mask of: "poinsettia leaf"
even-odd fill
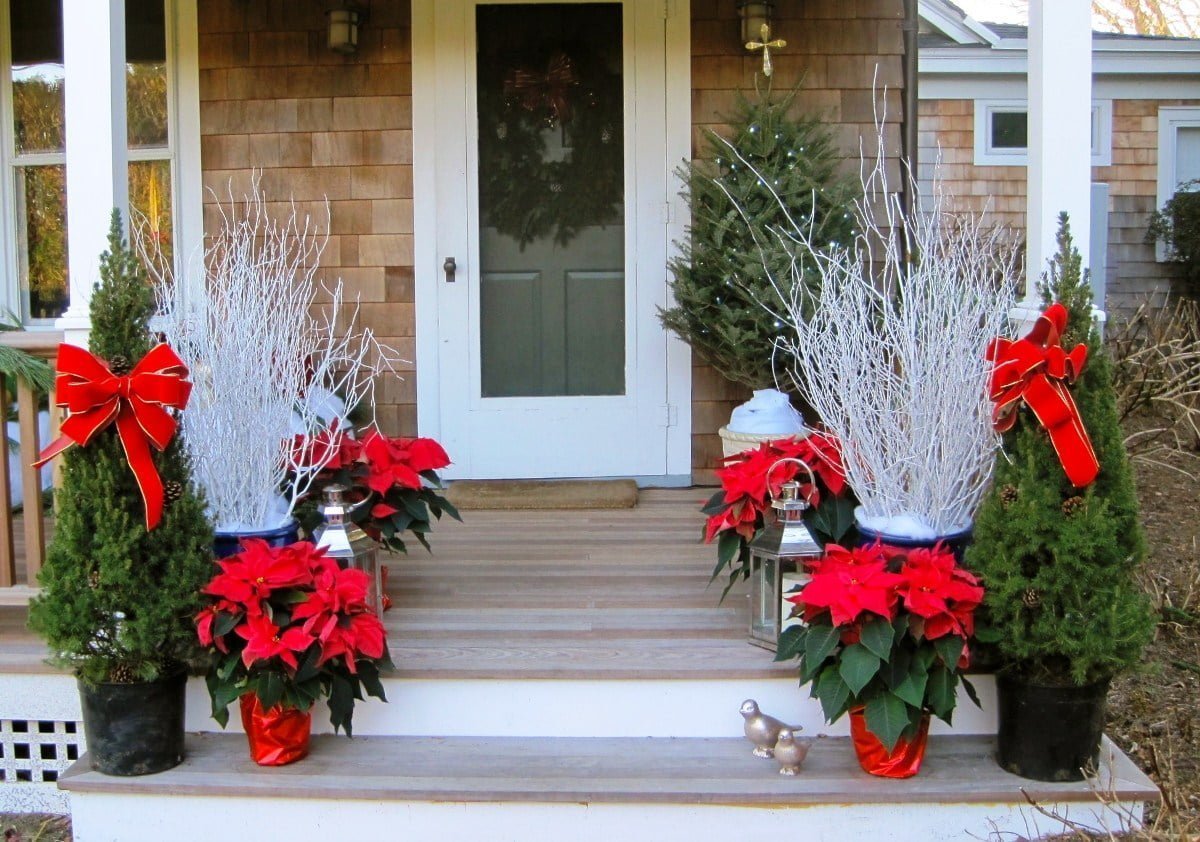
[[[214,637],[223,637],[234,629],[237,624],[238,616],[224,612],[218,612],[213,625],[212,633]]]
[[[853,694],[857,696],[878,673],[881,663],[881,659],[861,644],[852,644],[843,650],[840,657],[839,673]]]
[[[231,654],[223,659],[220,663],[217,669],[216,674],[221,681],[229,680],[235,670],[240,662],[239,657],[235,654]]]
[[[869,620],[863,624],[859,641],[870,651],[882,660],[888,660],[895,637],[894,629],[890,621],[882,617],[875,619]]]
[[[867,701],[865,708],[865,720],[868,728],[880,741],[888,752],[892,751],[909,724],[909,711],[905,702],[892,693],[883,693]]]
[[[929,672],[925,698],[928,708],[939,718],[950,724],[956,700],[955,686],[957,677],[949,670],[941,666],[937,666]]]
[[[972,682],[965,676],[961,676],[960,679],[967,695],[977,708],[982,709],[982,705],[976,689]]]
[[[424,502],[417,498],[406,495],[403,499],[403,504],[415,521],[422,521],[426,522],[430,519],[428,509]]]
[[[946,635],[933,641],[934,646],[943,664],[951,670],[955,670],[964,650],[965,642],[963,638],[955,635]]]
[[[833,722],[844,713],[851,697],[851,691],[836,668],[830,667],[821,671],[813,686],[812,692],[820,701],[823,713],[827,721]]]
[[[900,646],[894,649],[884,663],[881,670],[881,674],[888,687],[894,688],[907,679],[907,675],[915,662],[911,649]]]
[[[1002,639],[1002,634],[1000,629],[996,627],[982,624],[977,624],[974,630],[974,637],[978,642],[986,644],[993,644],[998,642]]]
[[[710,516],[721,514],[727,507],[725,493],[723,489],[716,492],[700,510],[703,515]]]
[[[286,605],[292,605],[301,604],[308,601],[309,593],[305,591],[297,589],[288,589],[281,594],[281,601]]]
[[[742,543],[742,537],[737,533],[733,531],[727,531],[722,533],[718,539],[717,549],[718,553],[718,570],[726,566],[731,564],[735,556],[739,553]]]
[[[442,497],[438,497],[438,505],[442,511],[449,515],[460,522],[462,522],[462,516],[454,505],[444,498]]]
[[[211,712],[212,717],[220,724],[222,728],[226,727],[229,717],[228,706],[232,700],[224,697],[225,685],[215,673],[211,672],[206,675],[206,682],[210,695],[212,705]]]
[[[779,636],[775,658],[775,662],[787,661],[799,656],[805,647],[805,642],[808,632],[807,626],[797,625],[783,630]]]
[[[359,677],[368,695],[375,697],[383,701],[387,701],[383,684],[380,679],[378,670],[373,662],[365,660],[358,661]]]
[[[805,657],[807,662],[816,668],[834,651],[840,640],[840,632],[837,628],[827,624],[813,623],[809,628],[805,643]]]
[[[915,708],[923,708],[925,695],[928,679],[928,673],[918,662],[914,661],[905,679],[892,689],[893,694]]]
[[[413,533],[418,541],[427,551],[432,552],[431,546],[427,538],[425,537],[424,530],[414,530]]]
[[[321,648],[319,643],[315,643],[307,649],[294,678],[294,682],[298,684],[308,681],[317,676],[319,672],[317,665],[321,652]]]
[[[330,721],[336,732],[340,729],[344,728],[348,737],[352,735],[352,717],[355,703],[354,698],[354,689],[349,681],[342,676],[334,674],[331,679],[328,702],[330,713]]]
[[[804,517],[806,525],[823,544],[841,542],[854,526],[854,504],[848,497],[825,494],[819,505],[806,511]]]
[[[264,673],[259,679],[257,693],[260,703],[264,710],[268,710],[280,702],[284,692],[284,684],[281,674],[271,670]]]

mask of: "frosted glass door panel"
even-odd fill
[[[476,8],[479,188],[480,378],[482,397],[625,395],[626,322],[622,10],[616,3],[581,4],[483,4]]]

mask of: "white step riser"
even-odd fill
[[[130,796],[73,793],[71,797],[75,842],[207,842],[235,827],[237,839],[401,839],[406,840],[477,839],[492,842],[534,842],[569,839],[575,842],[695,842],[699,840],[802,839],[814,841],[879,840],[898,842],[1006,838],[1034,839],[1066,830],[1064,824],[1017,805],[913,804],[825,805],[794,808],[756,808],[707,805],[375,802],[284,799]],[[1142,806],[1117,804],[1106,808],[1099,804],[1045,805],[1053,812],[1099,831],[1117,831],[1141,822]],[[220,814],[219,829],[212,823]]]
[[[389,704],[370,699],[357,705],[354,718],[356,735],[611,737],[725,737],[742,735],[742,721],[738,711],[743,699],[756,698],[762,710],[803,728],[807,735],[849,733],[846,717],[834,726],[825,725],[819,704],[792,678],[778,679],[613,681],[577,680],[389,679],[384,682]],[[79,704],[75,681],[69,675],[1,675],[0,680],[0,719],[79,720]],[[984,707],[979,710],[961,691],[953,729],[935,719],[932,733],[991,734],[996,730],[994,679],[980,676],[973,680]],[[204,682],[194,678],[188,684],[187,727],[190,731],[220,731],[209,715],[210,704]],[[314,709],[314,731],[331,730],[323,704]],[[232,705],[229,729],[239,730],[239,716]]]

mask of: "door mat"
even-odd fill
[[[610,480],[460,480],[449,483],[445,497],[458,508],[465,510],[513,509],[606,509],[631,508],[637,504],[638,492],[636,481],[629,479]]]

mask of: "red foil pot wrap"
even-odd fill
[[[930,717],[928,713],[923,714],[916,736],[910,741],[902,737],[891,752],[887,751],[883,744],[867,727],[864,709],[860,707],[849,711],[852,739],[857,758],[862,769],[873,775],[890,778],[906,778],[914,776],[919,772],[927,745]]]
[[[286,765],[304,758],[309,752],[312,719],[311,712],[277,706],[264,711],[255,693],[248,693],[239,698],[243,727],[247,735],[251,757],[260,766],[279,766]]]

